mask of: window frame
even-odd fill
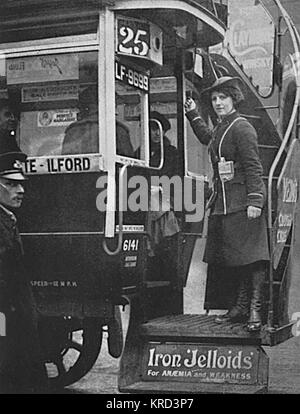
[[[144,138],[145,152],[145,160],[141,160],[117,154],[116,151],[115,110],[108,109],[107,100],[103,92],[109,90],[109,108],[115,107],[115,101],[114,96],[116,79],[115,78],[115,41],[114,36],[109,47],[104,39],[104,28],[103,17],[100,12],[100,20],[97,33],[91,33],[82,35],[40,39],[30,41],[6,43],[0,45],[0,57],[6,59],[35,56],[86,52],[90,51],[94,51],[98,52],[98,89],[99,95],[104,99],[99,99],[98,105],[99,127],[99,152],[90,154],[70,154],[70,158],[77,156],[88,156],[92,158],[98,158],[99,171],[107,171],[106,165],[110,163],[109,158],[115,163],[126,164],[139,167],[150,168],[149,162],[149,130],[148,126],[149,118],[149,102],[148,93],[141,93],[141,138]],[[63,155],[28,156],[28,161],[34,159],[38,161],[48,159],[55,159],[59,157],[69,157],[68,153]],[[108,135],[104,131],[103,125],[106,125],[105,131],[111,131]],[[107,64],[111,64],[112,70],[108,70]],[[46,172],[38,172],[34,175],[44,174]],[[113,12],[113,29],[115,21]],[[110,122],[113,116],[115,122]],[[105,62],[105,69],[102,63]],[[112,154],[108,149],[112,149]],[[111,59],[107,58],[111,55]]]

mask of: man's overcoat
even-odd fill
[[[34,393],[40,390],[45,391],[47,380],[46,370],[42,360],[37,324],[37,315],[34,300],[29,282],[26,276],[23,261],[23,250],[21,241],[16,224],[16,219],[14,215],[0,205],[0,310],[6,317],[6,337],[1,337],[0,381],[0,393]]]

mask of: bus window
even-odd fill
[[[115,104],[116,126],[116,152],[118,156],[133,158],[146,161],[145,141],[147,129],[146,126],[146,113],[148,110],[149,74],[143,67],[137,65],[129,59],[116,57],[115,68],[115,74],[116,78],[115,85]]]
[[[150,105],[151,111],[156,111],[162,114],[167,118],[170,123],[170,128],[168,131],[168,138],[171,145],[177,148],[178,147],[177,120],[177,84],[175,76],[158,76],[160,72],[159,68],[156,68],[155,77],[152,78],[150,82],[151,89],[150,100]],[[165,72],[167,70],[164,68]],[[163,69],[160,71],[163,72]]]
[[[170,126],[167,132],[167,137],[171,145],[176,148],[178,147],[177,119],[177,82],[175,76],[170,76],[158,77],[159,71],[158,67],[155,74],[156,76],[151,79],[150,83],[151,87],[150,104],[151,111],[160,113],[170,122]]]
[[[86,154],[99,152],[97,131],[98,105],[93,96],[97,91],[98,66],[96,50],[87,52],[41,55],[8,58],[3,65],[5,69],[5,86],[8,96],[18,110],[20,119],[19,134],[20,148],[30,156],[45,156],[82,153]]]
[[[274,56],[275,44],[275,25],[270,14],[264,6],[259,1],[253,0],[231,0],[228,4],[228,26],[229,28],[227,36],[228,47],[231,54],[257,89],[258,93],[263,97],[269,96],[272,91],[273,85]]]
[[[117,155],[133,158],[137,158],[144,159],[144,152],[137,157],[137,150],[143,143],[141,140],[142,133],[141,132],[141,110],[142,92],[130,85],[121,82],[117,80],[115,85],[116,89],[115,97],[116,113],[116,149]]]
[[[211,174],[211,170],[209,162],[208,152],[206,147],[197,139],[191,127],[189,121],[186,124],[186,171],[188,175],[206,176]],[[192,95],[200,112],[203,112],[203,108],[201,106],[201,102],[197,98],[198,94],[196,90]],[[189,95],[193,91],[193,87],[187,79],[186,81]],[[206,116],[203,117],[206,118]]]
[[[62,142],[61,151],[62,154],[74,154],[95,153],[99,153],[98,113],[98,85],[92,85],[80,92],[79,97],[77,119],[69,125],[67,127],[64,132],[64,137]]]

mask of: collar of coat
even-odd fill
[[[15,225],[17,220],[15,215],[9,210],[4,206],[1,203],[0,205],[0,216],[7,222],[12,225]]]
[[[151,154],[152,155],[156,154],[156,153],[160,154],[161,146],[160,142],[158,143],[154,143],[150,142]],[[168,137],[164,135],[163,137],[163,141],[164,151],[165,151],[172,147],[176,149],[171,143]]]
[[[230,114],[226,116],[219,120],[218,125],[221,126],[226,126],[230,124],[234,119],[240,116],[241,115],[237,112],[239,111],[235,111]]]

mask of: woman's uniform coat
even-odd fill
[[[35,305],[30,286],[29,281],[26,277],[23,261],[23,250],[21,241],[16,224],[16,219],[14,215],[0,205],[0,311],[6,315],[6,336],[1,338],[0,351],[0,393],[34,393],[46,390],[47,376],[45,367],[42,360],[37,327],[37,317]]]
[[[252,220],[247,218],[247,206],[253,206],[263,209],[266,199],[266,192],[262,177],[263,170],[259,156],[256,130],[248,121],[235,112],[226,117],[211,131],[196,110],[186,113],[195,134],[200,142],[208,146],[214,172],[213,181],[215,192],[214,200],[211,206],[208,228],[208,236],[204,258],[204,262],[226,266],[242,266],[262,260],[269,260],[269,253],[266,220],[264,210],[260,217]],[[225,158],[225,161],[232,161],[234,166],[234,176],[230,181],[222,182],[219,175],[218,166],[221,157]]]

